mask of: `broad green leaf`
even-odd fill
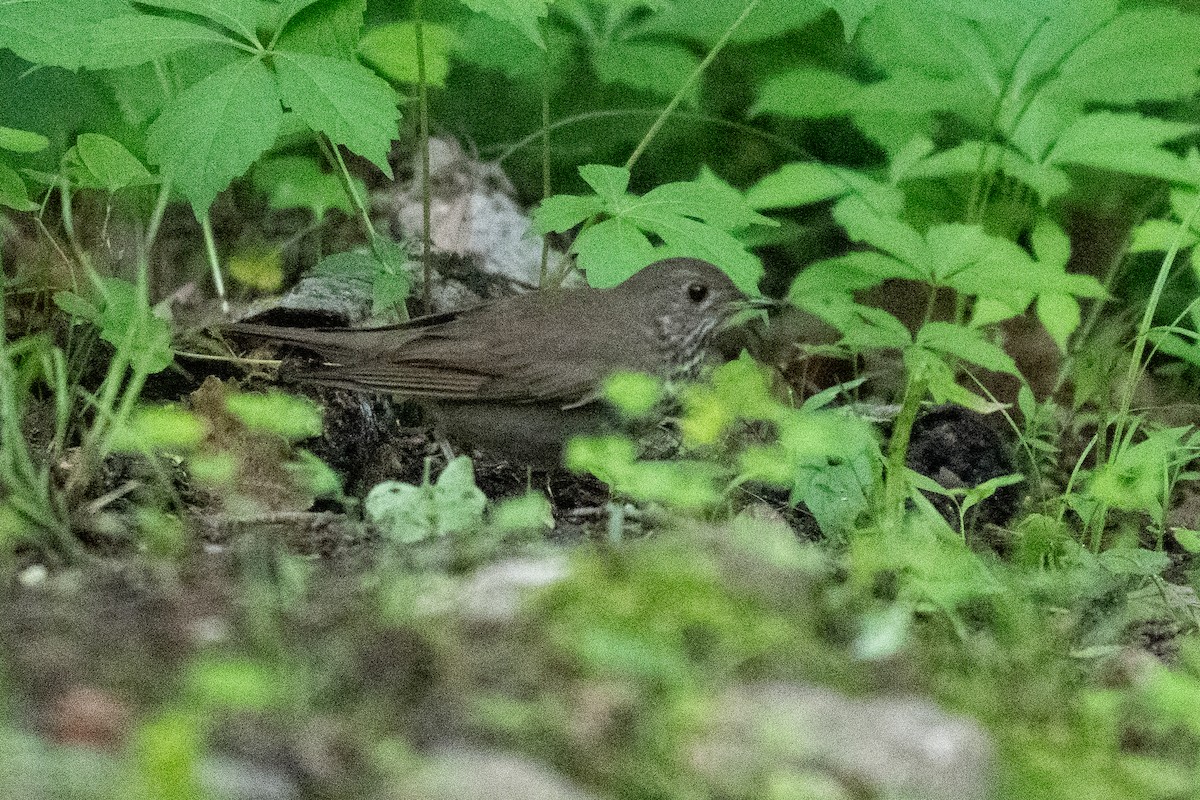
[[[540,492],[531,491],[519,497],[514,497],[498,502],[492,510],[489,519],[490,527],[499,532],[540,531],[552,530],[556,526],[552,507],[545,495]]]
[[[295,396],[276,390],[265,393],[244,393],[227,395],[225,402],[227,410],[242,421],[248,428],[273,432],[290,441],[297,441],[320,435],[323,429],[321,409],[309,398]]]
[[[132,7],[124,0],[91,0],[87,2],[56,0],[0,0],[0,48],[8,48],[21,58],[37,64],[57,66],[73,70],[81,66],[81,58],[87,50],[93,23],[130,12]]]
[[[19,174],[5,163],[0,160],[0,206],[5,206],[18,211],[34,211],[39,207],[29,199],[28,193],[25,185]]]
[[[597,76],[604,84],[617,84],[660,95],[673,96],[690,77],[700,62],[699,57],[679,44],[648,41],[614,41],[605,42],[594,54],[593,61]],[[693,84],[684,95],[684,104],[694,106],[699,102],[698,84]]]
[[[1171,100],[1191,95],[1198,87],[1197,68],[1200,64],[1200,53],[1194,45],[1200,38],[1200,17],[1165,7],[1126,10],[1107,18],[1092,19],[1089,26],[1078,31],[1079,43],[1054,71],[1052,88],[1055,93],[1083,101],[1126,105],[1148,100]]]
[[[543,75],[546,71],[546,52],[511,26],[484,15],[477,14],[469,16],[460,32],[462,46],[459,55],[468,62],[488,69],[497,71],[511,79],[525,81]],[[547,48],[552,56],[559,50],[569,49],[555,47],[555,34],[552,28]]]
[[[847,170],[814,162],[798,162],[785,165],[775,172],[765,176],[747,190],[746,199],[752,208],[762,210],[766,209],[798,207],[842,196],[851,191],[846,176]]]
[[[825,4],[837,13],[843,24],[844,35],[847,42],[853,40],[862,21],[873,13],[882,0],[824,0]]]
[[[154,314],[133,284],[117,278],[103,278],[101,282],[102,301],[98,322],[101,337],[127,356],[134,370],[148,374],[155,374],[170,365],[173,359],[171,329],[168,322]]]
[[[272,208],[279,210],[297,208],[309,209],[317,220],[321,220],[329,209],[338,209],[348,214],[353,213],[353,206],[338,176],[324,170],[313,158],[302,156],[279,156],[271,158],[262,159],[255,164],[251,172],[251,178],[255,187],[267,194]],[[361,179],[351,178],[360,197],[366,197],[366,188]]]
[[[644,417],[663,399],[664,389],[661,379],[648,374],[632,372],[619,372],[607,377],[602,387],[605,398],[626,418],[635,419]]]
[[[926,348],[935,352],[948,354],[993,371],[1019,375],[1014,361],[1003,349],[983,338],[983,334],[980,330],[942,322],[928,322],[918,332],[915,343],[919,347]]]
[[[78,320],[89,322],[98,325],[100,317],[100,309],[92,302],[71,291],[65,290],[54,293],[53,302],[61,309]]]
[[[138,65],[187,48],[203,45],[235,45],[235,40],[220,32],[205,26],[179,19],[145,14],[133,14],[111,18],[95,24],[90,32],[88,46],[81,58],[82,65],[90,69],[111,69]]]
[[[532,215],[537,232],[544,234],[550,232],[565,232],[587,219],[603,211],[604,207],[602,200],[596,196],[556,195],[542,201]]]
[[[1076,164],[1123,173],[1149,176],[1177,182],[1195,182],[1200,176],[1185,163],[1183,159],[1157,145],[1194,134],[1200,126],[1146,117],[1136,113],[1118,113],[1103,111],[1079,117],[1062,133],[1047,156],[1045,162],[1053,164]]]
[[[418,486],[392,481],[377,485],[369,493],[363,504],[367,517],[378,526],[388,538],[399,543],[408,544],[443,536],[464,533],[478,527],[482,522],[487,499],[475,484],[472,461],[464,455],[450,461],[434,484]]]
[[[113,450],[128,452],[150,452],[160,450],[167,450],[179,453],[194,449],[200,444],[206,433],[206,426],[203,420],[178,405],[160,405],[144,406],[136,410],[114,434],[111,444]]]
[[[905,178],[936,178],[963,175],[985,175],[998,172],[1008,175],[1022,182],[1038,193],[1043,204],[1067,192],[1071,186],[1069,180],[1062,170],[1048,164],[1035,163],[1016,150],[997,144],[970,141],[947,150],[934,153],[914,164],[905,174]]]
[[[1060,271],[1065,270],[1071,253],[1070,239],[1063,229],[1051,218],[1044,216],[1039,218],[1030,235],[1030,241],[1034,253],[1041,267]]]
[[[373,27],[366,32],[359,44],[360,56],[374,69],[393,82],[414,84],[418,82],[417,53],[415,26],[411,21]],[[422,33],[425,51],[425,75],[427,85],[443,87],[449,68],[448,54],[457,42],[453,30],[444,26],[431,23],[424,23]]]
[[[757,285],[763,274],[763,267],[757,257],[747,252],[741,242],[729,234],[711,225],[680,215],[651,208],[632,211],[624,216],[642,229],[653,233],[662,239],[665,245],[658,253],[659,258],[678,256],[695,257],[720,265],[740,289],[750,295],[759,295]]]
[[[712,0],[672,0],[654,13],[647,16],[637,29],[641,32],[664,34],[677,38],[698,40],[707,45],[712,45],[725,35],[744,8],[745,4],[716,2]],[[762,0],[740,27],[733,31],[732,42],[758,42],[789,32],[799,31],[825,14],[830,3],[811,0]]]
[[[794,278],[788,293],[789,302],[799,305],[805,297],[832,293],[849,297],[852,293],[877,286],[885,279],[895,277],[912,278],[913,274],[910,267],[888,256],[878,253],[863,251],[849,253],[844,256],[825,260],[808,265]]]
[[[592,287],[605,288],[617,285],[657,258],[657,252],[636,225],[624,219],[609,219],[590,227],[578,236],[573,246],[578,256],[578,266],[586,274],[588,282]]]
[[[308,53],[352,61],[356,56],[366,8],[366,0],[323,0],[296,13],[287,24],[279,39],[277,49],[282,50]]]
[[[372,284],[372,315],[378,318],[397,317],[396,308],[402,307],[411,290],[411,281],[409,272],[410,260],[408,252],[401,243],[381,236],[377,238],[372,249],[372,258],[374,265],[374,272]]]
[[[63,157],[64,169],[75,184],[82,187],[100,189],[112,192],[128,187],[155,184],[158,179],[119,142],[101,134],[85,133],[79,135],[75,144]]]
[[[1168,220],[1147,220],[1133,230],[1132,240],[1129,249],[1131,253],[1169,250],[1178,243],[1181,248],[1193,247],[1200,239],[1200,235],[1194,231],[1183,231],[1180,223]]]
[[[754,225],[767,225],[774,226],[779,223],[752,210],[739,192],[711,176],[706,180],[667,183],[659,185],[632,203],[626,213],[634,218],[640,215],[661,215],[665,213],[693,217],[722,230],[733,230]]]
[[[615,167],[607,165],[590,164],[579,167],[579,173],[584,180],[607,205],[614,206],[620,203],[625,198],[630,177],[629,170],[622,167]]]
[[[928,270],[932,258],[921,235],[912,227],[898,218],[887,209],[882,209],[857,196],[846,196],[836,204],[833,211],[834,218],[844,227],[852,240],[865,242],[896,257],[900,260],[923,270]]]
[[[147,153],[188,199],[199,216],[205,214],[218,193],[228,186],[233,179],[243,174],[256,159],[275,142],[282,115],[274,79],[259,60],[246,60],[223,68],[193,86],[171,102],[148,131]]]
[[[332,141],[369,160],[390,178],[392,173],[387,157],[391,142],[398,136],[399,113],[396,94],[387,83],[359,64],[318,55],[282,51],[275,54],[276,75],[281,99],[314,130],[325,134]]]
[[[786,73],[774,76],[763,82],[756,102],[751,108],[750,115],[771,114],[793,119],[826,118],[849,114],[856,106],[862,85],[856,81],[837,72],[809,67],[801,67]]]
[[[211,655],[197,659],[185,670],[184,683],[189,701],[210,714],[215,709],[226,708],[241,712],[260,712],[281,706],[288,700],[286,687],[273,667],[269,666],[267,661],[252,661],[248,657],[225,654],[219,657]]]
[[[261,245],[252,245],[238,248],[228,259],[227,268],[229,276],[243,285],[266,292],[278,292],[283,280],[283,270],[282,253],[278,247],[268,247]]]
[[[230,31],[239,35],[247,42],[255,41],[256,35],[256,27],[262,15],[262,6],[260,0],[137,0],[140,4],[152,7],[180,11],[209,19]]]
[[[32,153],[39,152],[49,146],[49,140],[43,135],[29,131],[0,126],[0,149],[23,153]]]
[[[544,49],[545,44],[540,28],[540,21],[547,16],[547,7],[549,0],[461,0],[472,11],[485,14],[514,27],[532,42]]]
[[[1048,293],[1038,296],[1036,307],[1037,315],[1062,353],[1066,354],[1069,337],[1078,327],[1081,321],[1081,311],[1078,301],[1070,295]]]

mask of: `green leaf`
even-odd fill
[[[1047,216],[1042,216],[1037,221],[1030,235],[1030,243],[1040,266],[1057,271],[1064,271],[1069,259],[1071,250],[1069,237],[1057,222]]]
[[[846,230],[851,239],[865,242],[894,256],[898,259],[922,270],[928,269],[932,258],[921,235],[913,227],[902,221],[890,209],[882,208],[859,196],[853,195],[842,198],[834,208],[833,216]]]
[[[414,23],[404,22],[373,27],[365,34],[359,44],[360,55],[371,67],[393,82],[414,84],[418,82],[417,51]],[[448,54],[456,43],[456,36],[452,30],[444,26],[426,22],[423,26],[422,36],[425,50],[425,74],[427,86],[443,87],[449,70]]]
[[[271,208],[280,210],[296,208],[309,209],[319,222],[329,209],[338,209],[350,215],[355,210],[338,176],[323,170],[321,165],[313,158],[304,156],[279,156],[259,160],[252,169],[251,178],[255,187],[267,194]],[[366,185],[356,177],[351,179],[360,197],[366,197]]]
[[[111,69],[138,65],[191,47],[203,45],[235,45],[235,40],[208,27],[183,20],[146,14],[136,14],[114,17],[95,24],[90,32],[88,46],[81,58],[82,65],[90,69]]]
[[[1126,10],[1106,18],[1097,14],[1062,43],[1071,50],[1064,61],[1057,66],[1052,85],[1054,92],[1082,101],[1126,105],[1148,100],[1171,100],[1195,93],[1198,84],[1196,72],[1200,57],[1195,44],[1200,38],[1200,17],[1165,7]]]
[[[255,0],[137,0],[141,5],[184,12],[206,18],[239,35],[248,43],[256,39],[256,30],[261,14],[260,4]]]
[[[550,232],[565,232],[604,210],[604,203],[596,196],[556,195],[542,201],[532,214],[535,230],[542,234]]]
[[[280,706],[288,700],[285,686],[274,671],[264,664],[241,657],[225,654],[220,657],[208,656],[196,660],[187,668],[184,679],[187,695],[196,706],[208,713],[215,709],[226,708],[241,712],[261,712]]]
[[[460,32],[462,43],[460,57],[472,64],[491,70],[495,70],[513,80],[526,81],[542,75],[546,68],[546,52],[511,26],[484,15],[470,15]],[[553,55],[556,51],[554,44],[555,37],[552,29],[549,50]]]
[[[1015,362],[1003,349],[983,338],[983,334],[980,330],[942,322],[930,322],[921,327],[914,344],[935,352],[948,354],[993,371],[1019,375]]]
[[[750,115],[771,114],[793,119],[824,118],[847,115],[855,108],[862,88],[858,82],[840,73],[809,67],[803,67],[769,78],[763,82],[757,101],[751,108]]]
[[[134,370],[148,374],[160,372],[172,363],[173,357],[171,330],[168,322],[154,314],[133,284],[118,278],[103,278],[100,283],[102,302],[97,322],[101,337],[127,356]]]
[[[555,522],[552,507],[544,494],[537,492],[529,492],[521,496],[507,499],[497,503],[490,516],[490,524],[493,529],[503,533],[523,531],[548,531],[554,528]]]
[[[226,407],[229,412],[240,419],[248,428],[273,432],[290,441],[298,441],[320,435],[323,429],[321,409],[309,398],[294,396],[275,389],[265,394],[257,393],[230,394],[226,399]]]
[[[630,177],[629,169],[607,165],[589,164],[579,167],[579,173],[586,183],[591,186],[602,201],[613,210],[625,199]]]
[[[1066,354],[1069,337],[1079,327],[1081,320],[1081,310],[1078,301],[1070,295],[1048,293],[1038,296],[1036,307],[1036,314],[1062,353]]]
[[[0,149],[23,153],[32,153],[39,152],[49,146],[49,140],[43,135],[29,131],[0,126]]]
[[[664,397],[664,388],[661,380],[654,376],[643,373],[631,372],[618,372],[607,377],[602,387],[604,396],[624,417],[634,419],[646,416]]]
[[[1060,136],[1046,158],[1046,163],[1083,165],[1121,173],[1150,176],[1178,182],[1195,182],[1200,176],[1179,157],[1159,147],[1163,143],[1194,134],[1200,126],[1148,117],[1135,113],[1119,113],[1103,111],[1083,116],[1074,121]]]
[[[740,193],[705,169],[700,178],[694,181],[661,184],[645,194],[628,209],[627,213],[636,214],[652,209],[654,213],[665,212],[693,217],[723,230],[734,230],[755,225],[777,226],[778,222],[760,214],[751,208]]]
[[[473,11],[485,14],[514,27],[529,40],[541,48],[545,46],[540,27],[540,21],[547,16],[547,7],[549,0],[461,0],[464,4]]]
[[[1182,548],[1187,552],[1193,554],[1200,553],[1200,531],[1180,528],[1172,528],[1172,535]]]
[[[181,453],[195,449],[201,442],[206,433],[206,425],[199,417],[175,404],[165,404],[139,407],[114,433],[111,442],[112,450],[120,452],[143,452],[166,451]]]
[[[623,85],[634,89],[671,97],[689,79],[700,62],[700,58],[680,44],[655,42],[611,40],[606,42],[594,53],[593,61],[597,76],[602,83]],[[699,87],[694,83],[683,96],[685,105],[696,106],[699,102]]]
[[[402,244],[379,236],[372,249],[374,266],[374,274],[372,284],[372,314],[377,317],[396,316],[395,309],[402,305],[411,292],[411,281],[409,273],[409,254]]]
[[[1034,162],[1015,149],[998,144],[970,141],[940,152],[934,153],[914,164],[905,174],[905,178],[938,178],[963,175],[987,175],[999,172],[1019,180],[1037,192],[1043,204],[1067,192],[1070,188],[1070,181],[1062,170],[1048,164]]]
[[[629,221],[620,218],[606,220],[590,227],[578,236],[573,246],[577,254],[578,266],[585,272],[589,284],[594,287],[605,288],[617,285],[657,258],[659,254],[638,227]]]
[[[0,48],[8,48],[21,58],[37,64],[57,66],[72,70],[81,66],[81,58],[88,49],[93,23],[130,12],[130,5],[123,0],[96,0],[65,2],[61,0],[0,0]]]
[[[750,207],[758,210],[797,207],[840,197],[864,188],[882,188],[857,171],[827,165],[817,162],[796,162],[787,164],[775,172],[765,176],[747,190],[746,200]]]
[[[366,0],[323,0],[301,10],[290,19],[279,39],[276,49],[297,52],[302,52],[349,60],[355,60],[366,7]]]
[[[40,207],[30,200],[24,182],[18,173],[1,160],[0,163],[0,206],[6,206],[18,211],[33,211]]]
[[[76,319],[98,325],[100,318],[100,309],[89,300],[70,291],[64,290],[55,293],[52,298],[55,305]]]
[[[102,189],[111,192],[132,186],[150,185],[159,182],[121,143],[101,134],[84,133],[79,135],[75,144],[63,157],[64,170],[75,185],[86,188]]]
[[[673,0],[650,13],[636,30],[643,33],[667,34],[674,38],[697,40],[707,45],[714,44],[729,31],[733,23],[745,8],[745,4],[714,2],[710,0]],[[744,23],[733,32],[732,42],[756,42],[773,38],[787,32],[798,31],[826,14],[829,3],[810,0],[763,0],[758,3]]]
[[[469,458],[461,456],[449,462],[435,484],[418,486],[393,481],[382,483],[372,488],[364,502],[365,515],[391,540],[406,544],[469,531],[481,525],[487,499],[474,482],[473,464]]]
[[[246,60],[224,67],[188,89],[170,103],[148,130],[147,153],[188,199],[199,216],[205,214],[215,198],[234,178],[242,175],[257,158],[275,143],[282,115],[274,79],[259,60]]]
[[[855,36],[859,26],[863,19],[870,16],[882,0],[824,0],[825,4],[834,10],[842,20],[845,39],[849,43]]]
[[[1168,220],[1147,220],[1133,230],[1132,240],[1129,249],[1131,253],[1158,251],[1166,251],[1177,245],[1183,249],[1193,247],[1200,239],[1200,235],[1194,231],[1183,231],[1180,223]]]
[[[314,130],[325,134],[336,144],[342,145],[373,163],[390,179],[392,172],[387,157],[391,142],[397,137],[399,116],[396,94],[386,82],[359,64],[318,55],[280,51],[274,57],[281,100]]]

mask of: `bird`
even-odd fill
[[[447,438],[513,461],[548,467],[559,463],[565,441],[575,434],[600,432],[610,426],[614,415],[602,399],[605,379],[617,372],[640,372],[673,381],[695,377],[707,355],[712,334],[740,310],[754,304],[719,267],[700,259],[679,257],[654,262],[612,288],[546,289],[412,320],[402,324],[371,328],[298,328],[235,321],[222,327],[224,332],[296,347],[323,360],[291,368],[287,380],[371,393],[401,395],[430,405]]]

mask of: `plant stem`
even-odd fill
[[[423,0],[414,0],[414,31],[416,43],[419,135],[419,145],[421,157],[422,205],[422,272],[423,278],[422,297],[425,313],[432,313],[431,289],[432,275],[431,250],[431,200],[428,101],[428,91],[423,34]]]
[[[760,3],[762,0],[750,0],[739,16],[730,25],[698,65],[679,88],[671,100],[652,124],[625,163],[625,167],[631,170],[649,144],[677,107],[682,101],[685,94],[696,82],[727,43],[733,34],[745,21]]]
[[[920,409],[920,405],[928,390],[929,380],[922,369],[916,374],[910,375],[901,408],[894,422],[889,444],[886,467],[883,504],[881,519],[885,528],[892,530],[898,528],[903,516],[909,490],[909,482],[907,476],[907,453],[912,429]]]
[[[224,282],[212,228],[210,215],[207,211],[200,220],[206,255],[208,259],[216,293],[221,303],[222,313],[228,314],[230,309],[225,290]]]

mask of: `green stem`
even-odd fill
[[[226,295],[224,282],[212,228],[210,215],[206,212],[200,220],[206,254],[210,267],[216,294],[220,300],[223,313],[228,314],[230,309]]]
[[[552,195],[551,172],[550,116],[549,56],[548,52],[543,61],[542,82],[542,129],[545,133],[542,137],[542,154],[543,200],[548,199]],[[548,274],[549,238],[543,235],[540,261],[539,286],[544,285]]]
[[[431,205],[428,92],[423,33],[423,0],[414,0],[414,29],[416,44],[419,135],[419,145],[421,157],[422,205],[422,272],[423,276],[422,299],[426,313],[432,313],[431,287],[432,277],[431,248]]]
[[[1118,454],[1125,427],[1128,422],[1134,391],[1143,369],[1142,361],[1155,312],[1160,301],[1168,278],[1184,238],[1200,214],[1200,196],[1198,196],[1187,216],[1182,222],[1176,235],[1162,262],[1137,330],[1133,352],[1127,371],[1125,383],[1121,395],[1121,402],[1114,425],[1112,440],[1115,444],[1114,455]]]
[[[929,380],[922,370],[921,374],[911,375],[907,384],[901,409],[894,422],[887,455],[883,505],[881,518],[885,529],[896,530],[902,520],[909,492],[909,482],[907,476],[907,455],[912,429],[929,386]]]
[[[727,29],[701,62],[681,85],[672,99],[655,120],[625,163],[625,167],[631,170],[655,136],[683,99],[686,93],[695,83],[725,46],[734,33],[745,21],[760,3],[762,0],[750,0],[739,16]]]

